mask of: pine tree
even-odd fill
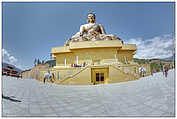
[[[37,62],[36,58],[35,57],[34,64],[35,67]]]
[[[37,63],[37,64],[41,64],[40,60],[38,58]]]

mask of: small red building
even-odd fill
[[[18,73],[18,71],[14,70],[14,67],[12,66],[7,66],[6,68],[2,68],[2,75],[5,75],[15,77],[20,77]]]

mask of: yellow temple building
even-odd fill
[[[54,83],[58,84],[67,85],[93,85],[100,84],[115,83],[122,82],[131,81],[139,79],[140,75],[139,69],[142,67],[133,61],[133,57],[136,52],[136,44],[124,44],[121,39],[113,35],[108,35],[103,31],[101,31],[102,28],[103,27],[94,23],[89,19],[95,19],[94,13],[86,18],[90,20],[89,24],[82,25],[79,32],[66,42],[64,46],[52,48],[52,57],[56,60],[56,64],[53,68],[49,69],[54,75]],[[147,65],[142,66],[146,69],[146,75],[150,75],[150,67],[151,66]],[[43,80],[43,77],[47,70],[43,70],[40,74],[40,79]],[[85,36],[82,34],[86,31]]]

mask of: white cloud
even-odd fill
[[[134,57],[137,58],[144,58],[148,59],[155,58],[164,58],[171,57],[173,54],[174,49],[175,45],[174,38],[170,35],[165,35],[161,36],[155,37],[151,39],[134,38],[128,40],[124,43],[132,44],[136,44],[137,48],[137,49],[136,53]]]
[[[9,59],[12,63],[16,63],[18,61],[14,56],[10,56]]]
[[[19,68],[22,69],[23,69],[22,65],[18,62],[17,58],[16,58],[12,55],[5,49],[2,49],[2,53],[3,61],[4,62],[14,65]]]
[[[9,58],[10,54],[4,49],[2,49],[2,53],[4,57],[6,54]]]

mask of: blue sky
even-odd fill
[[[114,34],[121,38],[125,43],[136,43],[138,49],[135,58],[163,58],[172,56],[172,51],[174,31],[174,2],[154,3],[131,3],[129,2],[125,3],[121,2],[113,3],[66,3],[59,2],[51,3],[14,3],[4,2],[2,6],[3,6],[3,12],[2,16],[3,20],[3,31],[2,48],[3,61],[9,63],[13,64],[20,68],[25,69],[32,68],[35,57],[41,60],[49,60],[50,56],[51,48],[58,46],[63,46],[66,40],[67,40],[79,30],[80,25],[86,24],[86,18],[88,13],[92,12],[96,14],[96,23],[103,25],[107,34]]]

